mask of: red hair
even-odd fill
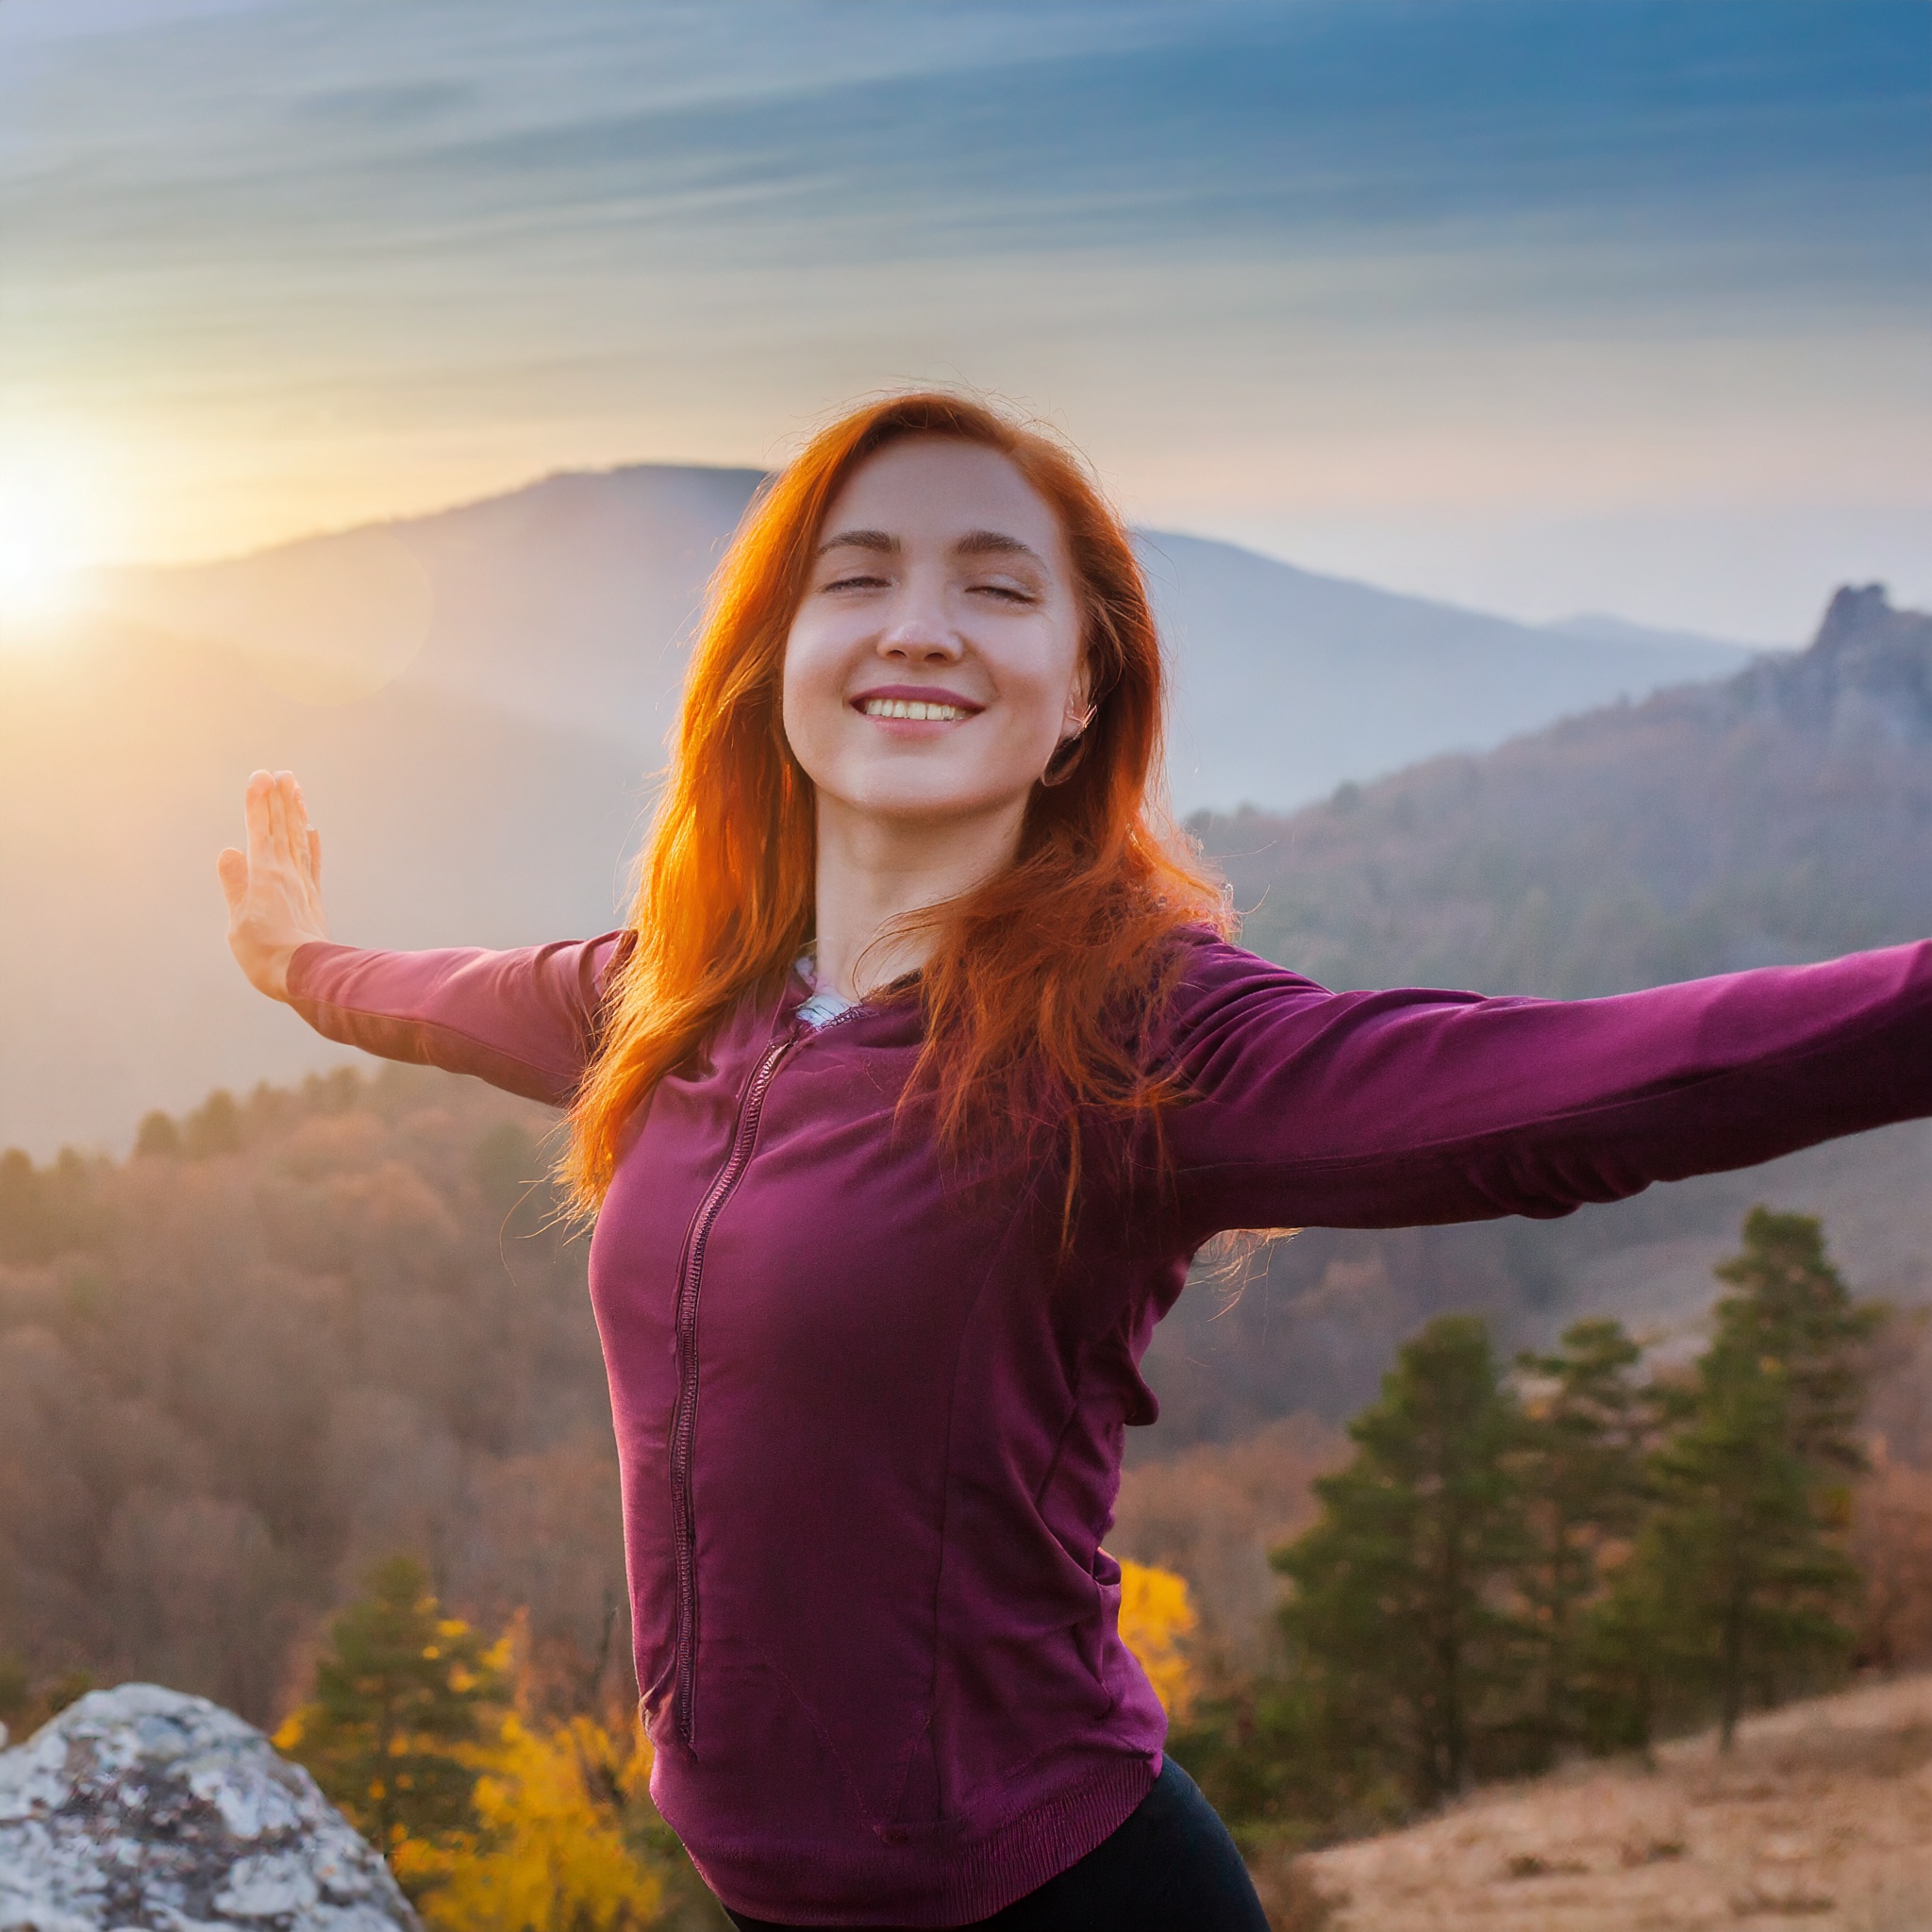
[[[927,1031],[908,1092],[929,1097],[943,1144],[975,1167],[999,1149],[1031,1158],[1048,1141],[1067,1151],[1066,1215],[1071,1216],[1079,1177],[1083,1124],[1157,1122],[1172,1083],[1149,1075],[1140,1048],[1149,1013],[1179,963],[1173,938],[1186,924],[1227,925],[1224,898],[1177,840],[1157,800],[1165,685],[1158,633],[1128,533],[1076,458],[1058,442],[972,399],[916,391],[857,409],[822,431],[755,499],[715,576],[686,682],[670,774],[643,856],[631,924],[636,942],[607,993],[602,1041],[571,1109],[564,1176],[578,1206],[594,1208],[611,1183],[628,1124],[670,1072],[702,1050],[722,1017],[753,989],[775,987],[813,936],[815,867],[814,789],[785,739],[779,709],[783,656],[824,518],[847,477],[874,452],[907,437],[949,437],[1006,455],[1058,516],[1076,580],[1092,715],[1071,768],[1030,796],[1015,863],[966,895],[918,917],[938,938],[918,983]]]

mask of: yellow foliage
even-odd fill
[[[1123,1561],[1119,1623],[1120,1637],[1137,1657],[1170,1717],[1184,1717],[1194,1693],[1192,1673],[1182,1648],[1183,1641],[1198,1624],[1185,1579],[1167,1570]]]
[[[662,1885],[626,1847],[617,1807],[648,1773],[648,1747],[640,1740],[623,1746],[590,1717],[579,1716],[562,1727],[540,1736],[512,1716],[505,1722],[499,1744],[479,1757],[486,1768],[471,1802],[479,1831],[439,1845],[408,1839],[395,1848],[391,1860],[400,1881],[421,1897],[424,1918],[443,1932],[627,1932],[655,1919],[662,1903]]]

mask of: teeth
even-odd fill
[[[953,721],[962,719],[969,715],[964,709],[944,703],[890,698],[869,698],[863,702],[863,715],[877,718],[898,718],[915,721]]]

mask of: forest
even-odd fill
[[[210,1695],[274,1731],[379,1839],[436,1922],[488,1931],[478,1898],[522,1896],[539,1867],[599,1902],[587,1925],[716,1922],[643,1792],[649,1752],[634,1730],[615,1460],[584,1276],[585,1240],[558,1218],[545,1174],[547,1115],[468,1080],[394,1065],[147,1116],[128,1158],[0,1156],[0,1719],[20,1734],[93,1684],[142,1677]],[[1467,1783],[1647,1738],[1868,1670],[1932,1662],[1932,1342],[1923,1320],[1852,1296],[1814,1220],[1760,1210],[1746,1221],[1705,1354],[1650,1358],[1615,1320],[1574,1323],[1554,1349],[1510,1353],[1480,1313],[1442,1313],[1412,1336],[1346,1431],[1309,1412],[1134,1459],[1108,1544],[1129,1568],[1123,1624],[1175,1718],[1174,1747],[1252,1845],[1308,1843],[1411,1815]],[[1777,1574],[1757,1579],[1751,1648],[1736,1657],[1655,1615],[1658,1600],[1685,1601],[1727,1457],[1743,1455],[1755,1535]],[[378,1753],[422,1754],[408,1804],[370,1798],[370,1684],[391,1670],[421,1708]],[[1422,1557],[1445,1533],[1429,1497],[1476,1499],[1457,1601],[1431,1600]],[[1428,1646],[1403,1638],[1362,1648],[1360,1630],[1440,1627],[1460,1630],[1455,1694],[1426,1681]],[[1209,1307],[1240,1288],[1210,1268],[1191,1291]],[[1768,1317],[1751,1295],[1788,1278],[1797,1301]],[[1459,1708],[1446,1734],[1424,1714]]]

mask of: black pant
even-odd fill
[[[1168,1757],[1158,1779],[1139,1807],[1107,1840],[1074,1865],[1005,1908],[960,1932],[1268,1932],[1266,1919],[1237,1848],[1221,1820],[1185,1772]],[[804,1932],[774,1923],[733,1914],[728,1914],[741,1932]]]

